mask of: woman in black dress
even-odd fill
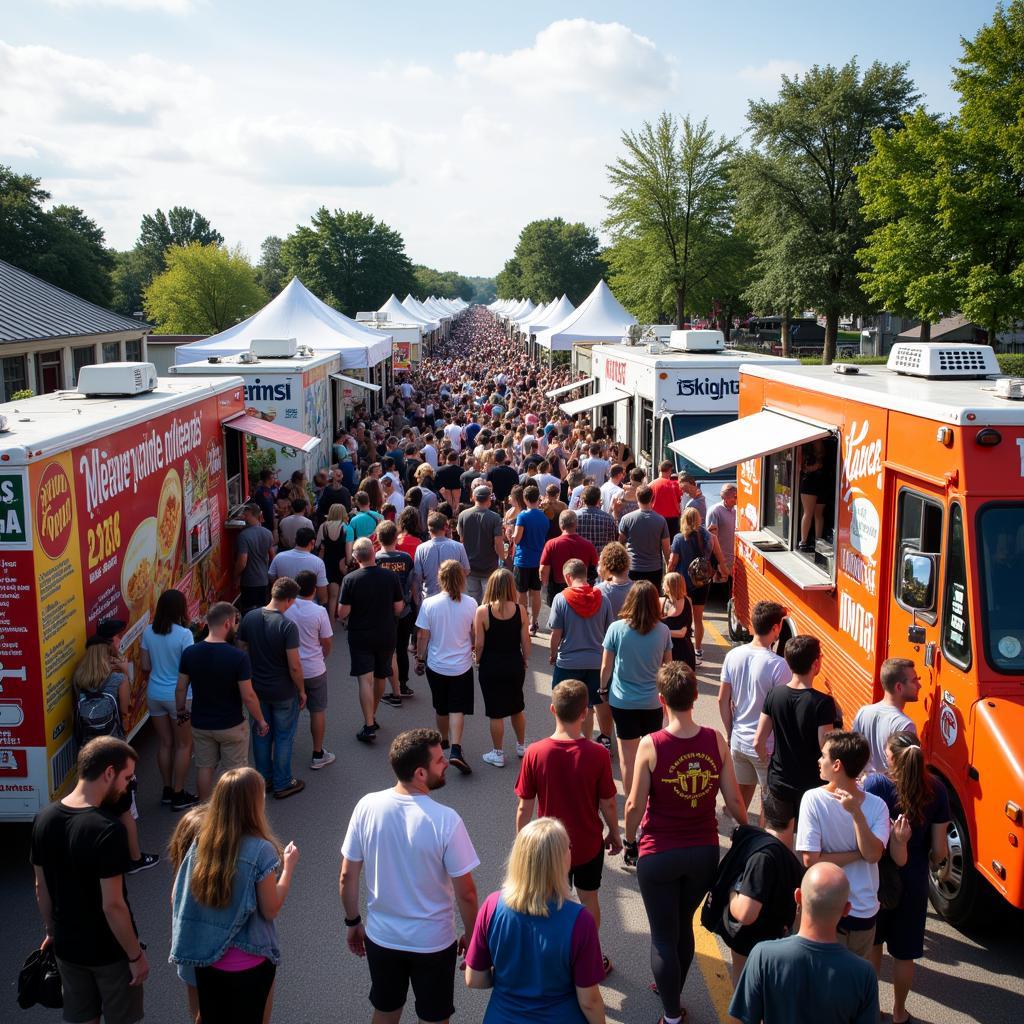
[[[696,656],[692,638],[693,610],[691,602],[687,594],[686,581],[682,574],[675,572],[666,573],[663,581],[662,620],[669,628],[672,636],[672,660],[685,662],[694,672],[696,668]]]
[[[504,719],[509,717],[516,736],[516,753],[521,759],[525,753],[525,706],[523,690],[531,643],[527,618],[517,602],[513,576],[507,569],[497,569],[488,579],[482,603],[476,612],[475,625],[475,655],[479,668],[479,680],[490,728],[493,749],[482,756],[485,762],[496,767],[504,767]]]
[[[354,534],[347,522],[348,517],[344,505],[337,503],[331,506],[326,520],[321,524],[315,546],[316,550],[324,561],[328,583],[328,602],[327,609],[332,624],[334,623],[341,583],[350,560]]]

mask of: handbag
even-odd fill
[[[52,944],[45,949],[36,949],[32,951],[23,964],[18,977],[18,1005],[23,1009],[27,1009],[37,1004],[53,1009],[63,1007],[62,985]]]
[[[698,545],[701,553],[689,563],[687,570],[692,586],[697,589],[701,588],[710,583],[714,576],[714,570],[711,562],[705,553],[702,531],[700,526],[696,532]]]
[[[878,898],[882,909],[891,910],[898,908],[902,899],[904,888],[900,868],[895,864],[887,849],[878,863],[878,875],[879,879]]]

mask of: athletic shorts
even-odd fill
[[[444,675],[433,671],[428,664],[426,670],[427,680],[431,690],[433,707],[437,715],[444,716],[454,713],[460,713],[470,715],[474,714],[474,681],[472,667],[459,676]]]
[[[514,579],[516,590],[520,593],[524,593],[528,591],[540,591],[542,587],[540,578],[539,567],[528,567],[514,566],[513,571]]]
[[[552,671],[552,690],[559,683],[566,680],[576,680],[582,682],[587,687],[588,695],[588,707],[593,707],[605,703],[599,693],[600,685],[600,669],[574,669],[561,667],[556,664]]]
[[[99,1019],[101,1015],[107,1024],[133,1024],[143,1018],[143,986],[130,987],[131,973],[126,959],[109,964],[94,966],[73,964],[58,958],[57,962],[63,988],[63,1020],[72,1024],[79,1024]]]
[[[595,857],[586,863],[571,867],[569,873],[570,884],[578,890],[589,891],[598,891],[601,883],[605,851],[603,846]]]
[[[370,1002],[375,1009],[383,1013],[393,1013],[405,1006],[410,982],[413,988],[415,1013],[419,1020],[427,1022],[446,1021],[454,1012],[454,984],[457,955],[457,944],[453,943],[447,949],[433,953],[420,953],[397,950],[377,945],[366,937],[365,942],[366,956],[371,978]]]
[[[147,708],[151,718],[155,718],[169,716],[172,720],[176,721],[177,717],[176,699],[164,700],[156,699],[147,697]],[[191,700],[186,700],[186,711],[191,712]]]
[[[694,587],[687,583],[687,593],[693,605],[700,607],[706,605],[708,598],[711,584],[708,583],[700,587]]]
[[[306,678],[304,682],[307,698],[306,710],[310,712],[326,712],[328,703],[328,688],[327,683],[328,679],[327,672],[315,677]]]
[[[751,755],[734,748],[731,751],[737,783],[743,785],[761,785],[763,793],[768,788],[767,779],[768,762],[762,760],[755,755]]]
[[[351,675],[356,676],[371,674],[375,678],[386,679],[392,675],[392,660],[394,653],[394,647],[367,651],[357,650],[350,647],[351,667]]]
[[[663,726],[664,716],[660,707],[656,709],[630,709],[611,706],[611,710],[617,737],[622,740],[635,740],[660,730]]]
[[[250,735],[249,721],[243,720],[239,725],[224,729],[205,729],[193,728],[193,749],[197,768],[214,769],[220,764],[225,770],[248,766]]]

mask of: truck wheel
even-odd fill
[[[940,881],[931,870],[929,876],[929,898],[937,913],[956,927],[991,925],[1001,918],[1003,902],[988,882],[975,868],[968,827],[962,807],[955,793],[947,786],[951,817],[947,833],[949,865],[946,877]],[[939,784],[945,784],[942,780],[936,779]]]
[[[733,643],[745,643],[750,641],[751,636],[738,619],[735,612],[734,600],[730,598],[727,603],[727,630],[729,638]]]

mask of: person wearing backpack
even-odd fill
[[[76,668],[73,677],[75,700],[75,734],[80,750],[92,739],[107,736],[122,740],[126,737],[122,722],[130,706],[130,685],[126,674],[115,669],[111,643],[105,636],[96,636],[89,641],[83,658]],[[160,855],[141,852],[136,820],[137,814],[135,798],[136,783],[133,778],[127,790],[110,809],[117,816],[126,830],[131,863],[127,873],[132,874],[156,866]]]
[[[714,566],[723,564],[723,556],[717,539],[702,524],[700,510],[692,505],[683,511],[681,518],[681,530],[672,541],[668,572],[680,572],[686,578],[687,592],[693,607],[693,639],[697,666],[701,665],[703,654],[702,645],[704,632],[703,613],[714,574]]]

